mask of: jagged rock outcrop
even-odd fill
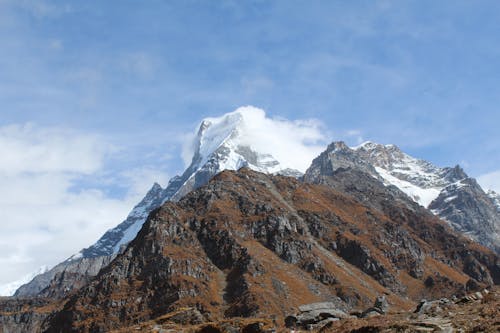
[[[475,181],[467,176],[460,167],[448,168],[438,168],[428,162],[410,157],[393,145],[382,145],[369,142],[352,149],[342,142],[334,142],[320,155],[304,177],[305,181],[330,183],[335,188],[350,194],[365,204],[382,211],[386,201],[396,201],[413,211],[418,210],[418,214],[428,214],[416,208],[414,202],[420,203],[448,222],[455,229],[499,253],[500,249],[500,198],[495,192],[485,193]],[[296,170],[284,168],[270,155],[259,153],[240,142],[242,124],[245,120],[241,112],[237,111],[218,118],[204,120],[198,130],[192,163],[181,176],[174,177],[165,189],[156,183],[140,203],[134,208],[125,221],[107,232],[94,244],[18,289],[15,296],[51,295],[55,297],[62,296],[80,287],[90,279],[136,236],[149,213],[167,200],[178,200],[191,191],[206,183],[215,175],[225,169],[237,169],[245,165],[255,170],[300,178],[302,174]],[[418,262],[412,275],[421,275]],[[322,176],[333,176],[334,180],[317,180]]]
[[[180,307],[194,307],[211,321],[234,316],[275,316],[283,318],[303,303],[329,301],[340,309],[369,306],[377,296],[386,295],[389,303],[398,306],[407,306],[409,299],[431,298],[464,292],[466,282],[474,278],[479,287],[500,282],[499,260],[493,253],[456,234],[430,213],[416,220],[405,206],[385,202],[387,214],[362,204],[353,198],[328,187],[302,183],[292,178],[266,175],[245,169],[235,172],[224,172],[215,177],[209,184],[189,194],[177,203],[169,202],[153,213],[137,236],[122,253],[93,280],[70,298],[63,309],[47,321],[48,332],[97,332],[123,327],[161,316]],[[421,274],[411,274],[415,262],[419,262]],[[431,288],[424,283],[428,276],[436,277]],[[394,244],[403,244],[396,253]]]
[[[157,208],[163,203],[169,200],[176,201],[194,189],[206,184],[213,176],[224,170],[236,170],[245,166],[257,171],[297,177],[302,175],[299,171],[281,166],[279,162],[271,155],[255,151],[252,147],[241,141],[244,131],[246,119],[248,112],[260,112],[252,108],[241,108],[218,118],[209,118],[202,121],[199,127],[193,143],[194,151],[191,163],[181,176],[175,176],[169,182],[167,187],[163,189],[160,185],[155,183],[142,200],[133,209],[126,219],[116,227],[109,230],[93,245],[81,251],[42,275],[37,276],[29,283],[23,286],[16,291],[15,295],[21,297],[50,295],[55,296],[62,296],[72,290],[77,289],[98,273],[101,268],[106,266],[138,233],[150,212]]]
[[[285,318],[285,326],[289,328],[300,328],[310,330],[321,328],[332,322],[349,317],[344,311],[338,309],[336,305],[330,302],[320,302],[318,303],[312,303],[299,306],[299,313],[295,315],[290,315]]]
[[[41,333],[44,329],[43,323],[49,315],[55,312],[58,308],[57,304],[53,304],[53,300],[38,298],[25,299],[11,298],[0,298],[0,332],[5,333]]]
[[[427,208],[446,221],[456,230],[499,253],[500,249],[500,216],[496,196],[493,192],[485,193],[473,178],[468,177],[466,173],[458,166],[451,168],[439,168],[426,161],[414,158],[404,153],[396,145],[384,145],[368,142],[354,148],[349,148],[344,142],[333,142],[315,161],[304,177],[308,181],[315,181],[322,176],[330,176],[336,172],[335,185],[340,189],[346,190],[367,204],[374,206],[370,190],[380,193],[379,186],[374,184],[370,177],[380,181],[389,189],[392,199],[400,201],[407,201],[405,197],[390,188],[392,186],[396,187],[414,201]],[[341,180],[340,173],[347,179]]]
[[[500,216],[494,203],[485,193],[474,179],[470,178],[465,178],[460,181],[454,183],[444,188],[436,199],[432,201],[428,208],[432,210],[437,215],[449,222],[456,230],[475,239],[479,240],[484,245],[500,253]]]

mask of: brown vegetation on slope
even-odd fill
[[[165,315],[182,307],[195,307],[207,320],[220,321],[233,317],[265,317],[278,322],[286,315],[294,312],[298,305],[323,300],[334,302],[341,309],[369,306],[377,295],[386,295],[393,306],[409,309],[420,297],[435,298],[465,291],[466,285],[479,287],[499,281],[498,258],[489,251],[455,234],[430,214],[411,209],[397,202],[385,202],[382,210],[362,204],[354,198],[326,186],[301,183],[293,178],[263,175],[244,168],[237,172],[226,171],[218,175],[207,185],[189,194],[178,203],[167,203],[152,214],[134,241],[94,280],[69,299],[64,308],[47,322],[48,332],[97,332],[126,327]]]

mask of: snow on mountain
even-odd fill
[[[422,205],[422,206],[426,207],[435,199],[439,196],[440,190],[439,188],[426,188],[420,187],[405,180],[400,179],[392,175],[390,171],[380,167],[375,167],[377,172],[384,180],[384,185],[393,185],[397,187],[415,201]]]
[[[83,257],[93,257],[118,253],[121,247],[134,239],[151,211],[166,201],[171,200],[178,200],[192,190],[207,183],[214,175],[224,170],[236,170],[245,166],[257,171],[267,173],[277,173],[284,169],[272,155],[258,152],[245,141],[246,132],[249,125],[249,116],[258,109],[246,107],[216,118],[207,118],[202,121],[193,142],[194,152],[190,165],[182,175],[174,177],[164,190],[159,184],[154,184],[143,200],[132,210],[125,221],[107,232],[92,246],[81,251],[69,259],[71,260]]]
[[[28,274],[20,279],[3,285],[0,285],[0,296],[10,296],[14,295],[14,294],[19,287],[29,282],[36,276],[40,274],[42,274],[48,271],[50,269],[46,266],[41,266],[40,268],[33,272]]]
[[[459,166],[442,168],[435,166],[429,162],[412,157],[404,153],[394,145],[384,145],[371,142],[366,142],[351,149],[350,153],[356,156],[356,160],[364,162],[360,167],[369,170],[365,164],[367,163],[374,167],[377,176],[381,177],[386,185],[393,185],[397,187],[415,201],[429,209],[436,215],[449,223],[453,228],[497,252],[500,252],[500,196],[493,192],[485,193],[476,180],[468,176]]]
[[[384,145],[371,142],[366,142],[356,147],[350,148],[343,142],[333,142],[328,146],[326,163],[306,172],[311,177],[316,177],[315,172],[326,174],[331,174],[339,169],[353,169],[373,177],[383,182],[387,186],[394,186],[418,203],[431,211],[445,221],[456,230],[464,234],[495,251],[500,254],[500,215],[498,195],[491,193],[487,195],[475,180],[467,175],[459,166],[440,168],[426,161],[414,158],[404,153],[396,145]]]
[[[119,252],[121,246],[128,243],[130,241],[135,237],[146,219],[150,211],[159,206],[163,200],[163,189],[159,184],[155,183],[142,200],[134,207],[125,220],[116,227],[107,231],[96,243],[89,247],[82,250],[78,253],[70,257],[68,261],[77,260],[83,258],[89,258],[115,254]]]
[[[262,144],[253,145],[252,140],[254,121],[266,121],[265,114],[262,110],[251,107],[243,107],[217,118],[206,118],[200,124],[192,142],[192,156],[191,163],[182,175],[174,177],[170,180],[166,188],[162,188],[159,184],[154,184],[141,202],[136,205],[125,220],[117,226],[109,230],[94,244],[82,250],[65,261],[62,265],[70,265],[78,268],[77,262],[96,258],[96,265],[102,266],[102,260],[97,260],[98,258],[115,256],[127,244],[134,239],[146,220],[150,212],[168,200],[178,201],[187,193],[205,184],[218,173],[224,170],[236,170],[242,167],[247,167],[260,172],[301,176],[300,172],[287,165],[283,166],[276,160]],[[38,292],[43,286],[45,282],[38,281],[35,287],[26,286],[22,288],[28,293]],[[86,262],[84,275],[89,271]],[[43,281],[51,281],[45,275]],[[267,147],[273,147],[269,143]]]
[[[366,142],[353,148],[360,157],[374,166],[377,172],[384,180],[386,184],[394,185],[424,207],[428,207],[430,203],[438,197],[440,192],[447,186],[466,177],[465,173],[455,172],[451,172],[452,168],[439,168],[424,160],[417,159],[404,153],[396,145],[384,145],[371,142]]]

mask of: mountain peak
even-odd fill
[[[306,180],[318,179],[319,175],[334,175],[335,171],[341,168],[346,169],[354,169],[368,174],[377,179],[382,180],[385,185],[394,185],[409,197],[445,220],[454,228],[498,252],[500,199],[497,194],[490,192],[486,194],[480,187],[474,179],[469,177],[459,165],[444,168],[438,167],[427,161],[413,157],[403,152],[396,145],[385,145],[368,141],[356,147],[350,148],[346,146],[344,142],[334,142],[328,146],[326,153],[321,154],[313,163],[304,176]]]
[[[347,146],[347,144],[343,141],[336,141],[334,142],[333,142],[328,146],[327,151],[331,152],[346,151],[351,149],[351,148]]]
[[[246,166],[257,171],[269,173],[277,172],[282,169],[278,161],[271,155],[265,152],[259,152],[247,139],[248,133],[251,129],[252,122],[255,118],[263,116],[264,111],[255,107],[247,106],[237,109],[220,117],[214,118],[206,118],[201,121],[193,146],[195,148],[192,160],[191,165],[188,169],[197,170],[201,168],[212,160],[216,159],[219,164],[217,168],[219,172],[225,169],[236,170],[241,167]]]

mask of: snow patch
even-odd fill
[[[127,244],[135,238],[146,220],[146,218],[143,218],[138,220],[125,230],[121,239],[114,245],[113,249],[113,253],[118,253],[122,245]]]
[[[455,195],[444,199],[445,202],[448,203],[456,199],[457,197],[458,199],[458,195]]]
[[[422,188],[404,180],[397,178],[390,174],[390,172],[380,167],[375,167],[377,172],[384,180],[387,185],[393,185],[397,187],[415,201],[421,205],[426,207],[435,199],[439,196],[440,190],[439,188]]]

